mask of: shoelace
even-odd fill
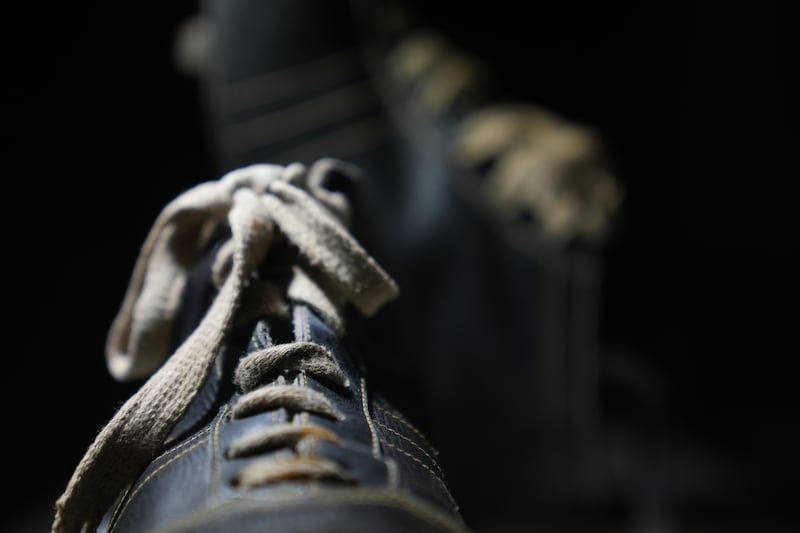
[[[612,216],[621,201],[622,193],[617,181],[604,166],[598,136],[588,128],[570,122],[536,105],[517,103],[503,103],[483,107],[468,114],[460,124],[453,148],[454,155],[464,165],[474,168],[491,165],[481,188],[486,199],[503,220],[511,222],[525,214],[532,215],[541,225],[546,235],[565,242],[575,238],[598,242],[606,236]]]
[[[510,102],[485,103],[488,80],[485,66],[434,30],[422,29],[404,38],[390,53],[387,64],[391,76],[412,88],[426,113],[437,118],[452,112],[460,116],[452,145],[452,153],[457,163],[471,169],[490,167],[483,180],[459,183],[489,206],[493,215],[505,222],[511,222],[531,214],[541,225],[546,236],[566,242],[576,237],[599,242],[608,232],[611,218],[621,202],[622,192],[617,180],[604,167],[599,136],[589,128],[569,121],[540,107],[528,103]]]
[[[312,413],[339,421],[344,417],[324,395],[308,387],[285,383],[284,375],[279,375],[274,384],[261,385],[263,378],[275,370],[301,371],[305,376],[313,376],[345,388],[349,383],[332,354],[326,347],[312,342],[294,342],[269,347],[252,353],[240,360],[235,373],[234,382],[244,393],[232,407],[232,418],[238,419],[281,407],[292,413]],[[238,486],[251,487],[291,478],[322,478],[348,480],[347,475],[336,462],[314,455],[312,449],[315,442],[321,440],[339,443],[339,437],[330,430],[314,424],[293,421],[273,425],[248,433],[234,441],[225,452],[226,459],[234,459],[290,447],[296,454],[265,458],[245,465],[231,483]]]
[[[298,163],[287,167],[256,165],[231,172],[220,180],[201,184],[180,195],[162,211],[143,246],[121,308],[111,328],[107,348],[109,371],[120,380],[151,376],[100,432],[78,465],[56,506],[53,532],[71,532],[95,528],[116,497],[159,452],[173,427],[182,418],[204,383],[240,309],[246,288],[257,281],[253,275],[279,232],[295,246],[325,284],[325,292],[302,271],[289,289],[289,297],[317,305],[327,314],[336,315],[338,305],[348,301],[367,316],[397,295],[397,286],[345,229],[342,220],[348,217],[348,201],[343,195],[325,189],[324,178],[339,162],[323,159],[308,170]],[[195,330],[168,359],[169,333],[178,309],[179,296],[200,249],[220,223],[227,223],[231,232],[226,270],[223,282],[211,306]],[[302,345],[290,345],[250,356],[240,365],[237,379],[245,390],[253,388],[253,378],[289,356],[301,358],[306,367],[334,376],[337,372],[320,349]],[[313,394],[302,397],[285,388],[264,387],[251,390],[240,399],[235,410],[242,417],[252,408],[263,408],[277,397],[284,403],[294,401],[300,409],[324,411],[326,407]],[[334,471],[336,466],[305,463],[274,465],[272,472],[245,472],[240,482],[263,481],[304,467],[312,476],[314,469]],[[313,428],[295,432],[279,427],[274,435],[261,435],[261,443],[239,441],[232,453],[247,453],[272,440],[300,438],[303,431],[326,437]]]

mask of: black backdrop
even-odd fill
[[[669,383],[669,415],[679,426],[742,456],[781,488],[800,472],[794,451],[800,442],[794,407],[797,299],[798,158],[797,101],[798,8],[790,2],[530,2],[527,12],[516,2],[497,0],[490,3],[419,3],[422,12],[460,44],[491,64],[504,94],[534,101],[573,119],[593,124],[604,133],[627,194],[623,226],[609,250],[602,331],[608,345],[635,348]],[[192,1],[157,3],[93,2],[5,8],[3,143],[5,301],[3,405],[7,414],[3,436],[7,516],[46,512],[94,434],[134,389],[114,383],[106,374],[102,353],[106,330],[118,307],[141,241],[161,207],[185,187],[216,176],[195,85],[172,66],[172,49],[175,26],[195,9]]]

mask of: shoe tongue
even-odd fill
[[[226,402],[235,391],[233,384],[233,373],[240,358],[255,351],[260,350],[275,343],[270,332],[270,328],[265,320],[258,320],[254,326],[245,326],[232,333],[231,337],[224,350],[218,355],[213,368],[207,380],[187,411],[185,416],[178,422],[166,442],[173,442],[195,431],[208,422],[217,412],[220,406]],[[248,332],[251,327],[252,334]]]
[[[263,319],[258,321],[253,331],[247,353],[262,349],[268,346],[273,345],[290,343],[296,341],[291,320],[287,317],[271,317],[268,319]]]
[[[213,277],[212,270],[216,255],[222,245],[222,241],[218,239],[201,258],[194,268],[188,273],[187,280],[181,295],[181,300],[178,312],[174,322],[169,353],[174,353],[177,349],[196,328],[208,310],[218,290],[212,281]]]
[[[232,380],[233,372],[239,359],[250,353],[260,350],[272,345],[294,342],[295,338],[292,321],[287,318],[260,319],[233,332],[225,349],[220,353],[206,382],[186,413],[173,430],[167,442],[173,442],[195,431],[215,415],[220,405],[226,402],[234,391]],[[211,280],[211,261],[202,261],[187,284],[183,300],[184,309],[178,322],[174,341],[178,344],[189,334],[202,317],[208,304],[212,300],[215,289]],[[216,250],[212,250],[212,258]]]

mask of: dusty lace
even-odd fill
[[[612,217],[621,202],[622,192],[617,180],[606,168],[600,136],[590,128],[570,121],[536,105],[523,102],[486,102],[488,79],[486,67],[475,58],[460,50],[439,32],[429,29],[421,29],[403,38],[390,53],[386,62],[389,76],[412,90],[425,113],[435,119],[449,115],[456,118],[457,125],[451,148],[455,163],[463,168],[486,169],[485,179],[463,183],[469,190],[478,189],[478,195],[502,222],[511,222],[528,217],[538,221],[544,233],[552,239],[567,241],[576,237],[597,242],[607,235]]]
[[[237,367],[234,381],[243,393],[232,408],[232,418],[241,418],[280,407],[290,413],[311,413],[339,421],[343,416],[324,395],[310,388],[287,382],[283,374],[279,375],[273,384],[261,385],[265,376],[277,370],[287,370],[318,378],[345,388],[349,383],[329,350],[323,346],[312,342],[295,342],[268,347],[250,354],[241,360]],[[246,457],[278,449],[291,448],[295,454],[268,457],[246,464],[232,481],[234,485],[252,487],[286,479],[305,478],[321,478],[347,480],[347,475],[336,462],[312,454],[313,443],[320,440],[339,442],[337,435],[326,428],[306,422],[299,423],[295,420],[277,424],[248,433],[234,441],[225,452],[227,458]]]
[[[80,462],[57,504],[53,532],[71,532],[94,528],[120,491],[145,467],[160,450],[173,427],[181,419],[205,381],[242,304],[247,287],[259,282],[254,274],[279,232],[296,248],[315,274],[297,270],[287,296],[315,305],[341,324],[337,311],[347,301],[368,316],[398,293],[394,283],[347,231],[341,221],[349,216],[347,198],[324,188],[324,178],[335,162],[323,160],[307,171],[302,165],[278,166],[256,165],[231,172],[219,181],[203,183],[179,196],[162,211],[144,244],[122,306],[109,333],[107,355],[110,373],[119,379],[134,379],[153,374],[100,432]],[[246,392],[236,405],[233,415],[242,416],[275,402],[336,417],[335,409],[311,392],[299,393],[288,385],[257,388],[258,376],[292,358],[302,367],[336,379],[338,369],[321,350],[304,345],[286,345],[248,356],[240,365],[236,380]],[[168,359],[169,334],[178,309],[179,296],[200,251],[220,224],[228,224],[231,235],[221,266],[214,270],[222,284],[213,302],[197,328]],[[242,473],[241,484],[260,483],[304,469],[308,475],[334,476],[335,466],[301,459],[293,464],[262,464]],[[302,441],[304,433],[321,440],[327,436],[318,429],[276,427],[271,434],[251,436],[252,441],[238,441],[229,453],[247,454],[279,442]]]

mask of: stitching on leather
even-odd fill
[[[423,433],[410,423],[401,416],[375,402],[375,407],[385,414],[397,420],[409,429],[416,434],[422,439],[424,443],[430,447],[428,440]]]
[[[227,413],[229,405],[225,404],[214,425],[213,440],[212,473],[212,494],[218,494],[219,490],[221,474],[221,470],[219,462],[220,453],[219,446],[219,431],[221,424]]]
[[[380,447],[376,430],[368,409],[365,378],[362,376],[360,379],[362,406],[362,411],[369,429],[371,437],[372,453],[375,458],[380,458]]]
[[[435,528],[450,531],[468,531],[465,526],[456,520],[445,515],[439,510],[432,506],[424,505],[417,501],[403,495],[377,490],[371,490],[362,492],[345,494],[328,494],[320,495],[307,499],[282,502],[266,506],[264,501],[249,501],[254,507],[241,510],[245,512],[278,511],[295,508],[299,506],[318,505],[322,506],[327,505],[355,504],[362,505],[383,505],[408,511],[418,518]],[[175,524],[168,531],[176,530],[185,531],[200,523],[208,518],[212,518],[217,511],[225,511],[226,507],[243,504],[241,500],[230,500],[204,513],[199,513],[180,523]]]
[[[383,461],[387,471],[387,486],[394,489],[398,487],[399,483],[399,479],[397,465],[395,461],[389,458],[384,458],[384,461]]]
[[[388,442],[383,433],[384,432],[377,431],[376,434],[378,441],[381,446],[385,446],[387,442]]]
[[[376,420],[377,425],[389,431],[395,435],[408,442],[413,445],[423,453],[431,463],[432,466],[436,468],[437,472],[442,476],[444,476],[443,472],[435,459],[418,444],[409,438],[386,425]]]
[[[122,505],[127,501],[127,497],[133,485],[129,485],[125,490],[123,495],[118,501],[111,516],[109,523],[109,533],[113,531],[116,526],[117,521],[121,512]]]
[[[456,510],[458,506],[450,493],[448,486],[438,474],[428,466],[412,454],[386,441],[386,445],[408,457],[430,472],[441,485],[445,489],[445,493],[453,506]]]
[[[292,95],[298,90],[298,80],[302,80],[302,88],[314,94],[329,90],[359,74],[360,65],[357,61],[357,50],[352,48],[342,48],[301,63],[251,75],[243,79],[221,83],[220,90],[225,95],[237,95],[237,98],[225,99],[224,104],[226,110],[233,113],[245,112],[279,102]]]
[[[152,461],[151,465],[155,465],[159,461],[185,448],[198,439],[210,431],[210,427],[206,427],[195,435],[163,453],[157,457]],[[138,485],[131,485],[127,488],[125,496],[118,501],[110,521],[110,527],[109,532],[113,531],[116,526],[116,523],[123,507],[127,507],[128,496],[134,488],[138,492]]]
[[[206,443],[208,440],[208,435],[207,437],[195,443],[170,459],[148,475],[136,488],[127,500],[120,513],[121,516],[126,511],[128,506],[135,498],[143,487],[147,485],[154,477],[175,461],[186,455],[195,449]],[[208,433],[211,428],[207,428],[203,433]],[[115,523],[111,531],[115,529],[117,524]]]
[[[195,441],[210,432],[211,426],[209,425],[204,428],[194,435],[177,445],[169,449],[158,456],[151,462],[151,466],[155,466],[160,461],[187,447]]]
[[[438,455],[438,451],[434,447],[421,432],[408,423],[401,416],[386,416],[387,414],[391,415],[393,414],[383,409],[383,416],[376,417],[376,421],[382,424],[386,428],[398,433],[408,429],[412,430],[418,439],[411,439],[409,435],[403,435],[403,437],[409,440],[432,456]]]

